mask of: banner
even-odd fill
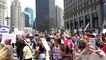
[[[106,29],[102,29],[104,30],[101,32],[105,34],[106,33]]]
[[[49,51],[50,49],[50,48],[45,38],[41,38],[41,40],[46,50]]]
[[[82,60],[106,60],[106,57],[101,57],[100,59],[100,56],[96,55],[83,55],[81,56]]]
[[[12,40],[11,43],[16,43],[16,35],[14,34],[2,34],[2,39],[1,43],[5,44],[4,43],[4,41],[7,39],[11,39]]]
[[[9,27],[5,26],[0,26],[0,34],[7,33],[9,33]]]
[[[89,38],[89,42],[94,48],[95,50],[96,46],[96,39],[94,38]]]

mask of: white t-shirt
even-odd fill
[[[32,52],[29,46],[25,46],[23,49],[23,51],[25,54],[25,59],[29,59],[32,58]]]

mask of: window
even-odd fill
[[[89,13],[89,9],[87,9],[87,13]]]
[[[81,10],[82,8],[82,3],[81,5]]]
[[[96,6],[95,5],[94,10],[96,10]]]
[[[85,27],[82,25],[84,25],[83,18],[83,17],[84,16],[80,17],[79,18],[79,23],[81,28]]]
[[[84,7],[86,7],[86,3],[84,3]]]
[[[93,28],[98,28],[98,16],[97,12],[93,13],[92,14],[92,19],[93,21],[92,20]]]
[[[78,19],[74,19],[75,27],[75,29],[78,29]]]
[[[89,22],[90,24],[90,14],[86,15],[85,16],[85,24],[86,26]],[[87,27],[90,28],[90,27],[91,26]]]
[[[91,7],[91,11],[93,11],[93,7]]]
[[[90,0],[91,2],[92,4],[92,0]]]
[[[89,1],[86,2],[88,7],[89,4]]]

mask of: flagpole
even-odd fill
[[[86,31],[88,27],[90,24],[91,23],[88,23],[85,28],[84,31]]]
[[[101,29],[101,33],[102,33],[105,23],[105,19],[104,18],[103,24]]]

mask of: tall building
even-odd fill
[[[0,24],[1,26],[5,25],[5,23],[7,15],[6,12],[7,14],[7,7],[6,0],[0,0]]]
[[[22,25],[24,27],[24,25],[21,24],[25,24],[22,22],[24,21],[24,17],[21,11],[21,5],[19,1],[20,0],[14,0],[12,1],[11,10],[11,27],[15,28],[19,28],[17,29],[20,30],[22,29]],[[24,29],[24,28],[23,28],[23,29]]]
[[[19,29],[18,27],[19,30],[24,32],[25,22],[25,17],[24,13],[21,13],[21,18],[20,16],[21,19],[19,23]]]
[[[55,13],[55,0],[36,0],[36,20],[37,30],[41,32],[50,31],[52,28],[56,28],[56,24]]]
[[[30,22],[29,24],[30,15],[28,13],[24,12],[25,18],[25,27],[31,27]]]
[[[56,6],[56,28],[58,29],[62,29],[60,28],[64,27],[64,17],[63,19],[64,14],[63,9],[58,6]]]
[[[34,28],[33,27],[33,23],[34,19],[33,14],[33,9],[29,7],[26,7],[24,11],[29,14],[29,21],[30,27]]]
[[[65,26],[67,29],[70,28],[73,30],[76,29],[82,28],[83,29],[88,25],[89,25],[88,29],[85,31],[95,31],[95,29],[96,29],[100,30],[103,24],[102,24],[104,19],[103,14],[104,16],[103,11],[103,7],[104,1],[102,0],[64,0],[64,12]]]
[[[33,21],[33,29],[35,29],[35,21]]]

